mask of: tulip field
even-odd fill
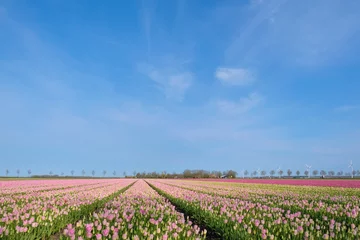
[[[336,187],[351,188],[360,188],[360,181],[355,181],[351,179],[295,179],[278,179],[274,178],[270,179],[263,179],[249,178],[245,179],[239,178],[241,179],[202,179],[202,181],[208,181],[225,182],[244,183],[257,183],[266,184],[287,185],[310,186]]]
[[[254,183],[244,182],[200,181],[169,179],[83,179],[81,180],[38,180],[0,181],[0,239],[160,239],[295,239],[360,239],[360,188],[345,186],[340,187],[326,186],[300,186],[296,184],[275,184],[258,181]]]

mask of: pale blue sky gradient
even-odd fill
[[[13,175],[18,167],[24,175],[29,167],[34,174],[47,173],[51,170],[55,173],[86,170],[127,172],[138,171],[181,171],[185,169],[243,169],[254,170],[258,168],[270,170],[278,167],[305,170],[305,163],[313,165],[313,169],[331,169],[348,171],[347,165],[351,159],[356,169],[360,168],[360,2],[349,0],[315,0],[192,1],[188,0],[166,1],[61,1],[57,0],[29,1],[6,0],[0,2],[0,146],[1,175],[7,167]]]

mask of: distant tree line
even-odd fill
[[[265,170],[257,170],[250,172],[247,170],[242,171],[240,175],[240,177],[249,178],[247,177],[254,178],[285,178],[308,177],[306,178],[313,177],[328,177],[332,178],[353,177],[360,176],[360,170],[354,170],[350,172],[346,172],[340,171],[336,172],[332,170],[328,171],[322,170],[315,170],[309,171],[311,170],[306,170],[302,173],[299,169],[295,173],[290,169],[288,169],[285,173],[282,169],[278,169],[276,170],[271,170],[268,172]]]
[[[187,169],[180,173],[168,173],[167,171],[157,172],[156,171],[150,172],[138,172],[134,171],[132,174],[128,174],[125,172],[123,172],[123,177],[130,178],[237,178],[237,172],[233,170],[221,171],[192,170]],[[28,177],[35,178],[85,178],[90,176],[87,175],[85,170],[80,171],[81,175],[76,175],[74,170],[71,170],[70,173],[72,175],[65,175],[63,171],[59,174],[55,174],[52,170],[47,174],[41,174],[31,175],[32,171],[30,169],[27,171]],[[107,176],[107,171],[103,169],[102,173],[102,177],[118,177],[116,171],[111,172],[113,176]],[[91,174],[92,178],[96,178],[96,171],[92,169]],[[5,172],[7,178],[9,176],[10,170],[6,169]],[[19,169],[16,170],[17,178],[21,174]]]
[[[234,178],[238,177],[243,178],[301,178],[308,178],[312,177],[316,178],[321,177],[340,178],[347,177],[345,178],[360,176],[360,170],[355,170],[348,172],[340,171],[336,172],[332,170],[328,171],[322,170],[306,170],[302,172],[298,170],[294,172],[290,169],[284,171],[280,169],[267,171],[258,169],[253,171],[243,170],[239,174],[233,170],[221,171],[193,170],[187,169],[180,173],[175,173],[177,172],[170,173],[166,171],[158,172],[155,171],[151,172],[137,172],[135,171],[131,174],[123,173],[122,177],[131,178]],[[79,173],[82,175],[76,175],[74,170],[69,171],[71,175],[65,175],[63,171],[59,174],[55,174],[53,171],[49,171],[49,174],[37,175],[32,175],[32,170],[28,168],[27,173],[28,177],[37,178],[88,178],[90,174],[94,178],[100,178],[96,175],[96,171],[92,170],[89,175],[84,169]],[[102,170],[102,177],[119,177],[115,170],[110,174],[107,175],[107,170]],[[5,172],[5,176],[9,178],[10,170],[6,168]],[[20,177],[20,168],[15,171],[17,177]]]
[[[237,172],[233,170],[221,171],[217,171],[195,170],[191,170],[187,169],[180,173],[168,173],[167,171],[157,172],[133,172],[133,175],[127,176],[126,177],[147,178],[222,178],[220,177],[227,178],[236,178],[237,176]]]

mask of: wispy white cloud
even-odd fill
[[[245,113],[251,110],[260,104],[263,100],[264,98],[259,94],[255,92],[254,92],[245,97],[239,99],[241,100],[234,102],[236,101],[222,100],[218,100],[216,103],[217,108],[222,112],[228,114],[240,114]]]
[[[334,110],[338,112],[347,112],[355,110],[360,110],[360,105],[342,105],[344,106],[336,107]]]
[[[249,9],[245,14],[248,18],[244,20],[241,15],[238,18],[243,24],[237,24],[232,27],[233,34],[225,53],[225,58],[227,62],[238,64],[261,63],[268,61],[284,61],[305,66],[312,66],[325,65],[338,60],[348,53],[348,49],[357,44],[359,38],[360,22],[360,16],[359,11],[360,3],[357,1],[345,1],[338,0],[330,1],[313,1],[307,0],[299,2],[284,0],[274,0],[272,1],[251,1]],[[228,18],[225,14],[222,18]]]
[[[287,0],[276,0],[274,1],[267,1],[265,5],[262,1],[251,1],[250,4],[249,12],[246,13],[249,14],[248,19],[242,24],[238,24],[234,25],[233,32],[234,33],[229,45],[225,51],[225,57],[227,61],[233,62],[237,59],[242,59],[239,61],[244,61],[250,53],[255,51],[257,52],[259,47],[262,47],[262,44],[259,40],[258,35],[266,33],[266,29],[262,28],[261,27],[272,18],[274,14]],[[227,18],[227,16],[225,15],[222,17]],[[267,39],[263,40],[267,42]]]
[[[191,86],[193,82],[194,78],[193,73],[188,71],[182,70],[178,70],[174,68],[167,68],[159,69],[154,67],[146,64],[139,67],[140,71],[157,84],[157,85],[163,92],[167,98],[178,101],[182,101],[186,92]]]
[[[189,150],[185,159],[195,159],[206,162],[209,166],[214,167],[220,156],[227,161],[220,161],[221,165],[233,163],[231,167],[237,168],[240,159],[248,159],[251,164],[257,159],[268,159],[270,163],[282,154],[284,164],[290,160],[292,165],[312,155],[304,157],[304,153],[313,151],[319,154],[358,153],[358,135],[351,137],[345,135],[331,137],[334,141],[324,143],[325,137],[321,136],[314,140],[307,138],[300,142],[296,140],[297,127],[289,127],[288,111],[276,112],[271,109],[271,99],[265,103],[270,107],[265,109],[261,106],[265,98],[260,94],[255,92],[232,101],[234,96],[230,95],[204,106],[200,102],[208,102],[208,98],[213,99],[215,93],[203,84],[201,89],[191,89],[199,95],[204,92],[199,101],[181,105],[160,103],[161,107],[152,105],[153,100],[146,95],[130,100],[124,100],[123,94],[131,94],[125,83],[113,91],[113,86],[120,86],[118,79],[119,71],[97,76],[92,68],[81,64],[64,55],[67,49],[58,51],[24,28],[13,31],[22,49],[26,49],[16,62],[11,59],[0,63],[0,98],[1,117],[0,122],[0,141],[5,150],[9,145],[25,147],[37,146],[34,151],[54,146],[69,149],[83,148],[90,155],[111,152],[108,158],[120,158],[132,160],[137,153],[144,153],[144,148],[155,142],[141,158],[157,159],[164,151],[169,150],[169,155],[159,160],[163,166],[174,154],[181,158],[181,154]],[[302,60],[313,55],[305,49],[319,48],[322,39],[322,33],[319,38],[306,36],[297,53],[295,45],[301,44],[301,39],[296,43],[289,41],[297,38],[298,33],[290,31],[290,26],[294,21],[286,22],[286,9],[293,7],[285,5],[286,1],[269,1],[253,0],[252,12],[260,15],[247,22],[248,25],[235,31],[238,37],[228,49],[229,57],[214,73],[214,65],[207,73],[208,61],[203,62],[206,66],[196,65],[198,72],[190,71],[188,65],[199,60],[181,48],[184,35],[173,34],[169,37],[159,34],[157,39],[157,31],[154,16],[150,14],[152,9],[143,18],[149,53],[151,49],[151,38],[156,57],[149,55],[145,65],[137,69],[148,78],[150,83],[156,85],[167,98],[181,101],[195,82],[195,77],[209,74],[226,86],[243,86],[252,84],[257,80],[253,71],[246,68],[235,68],[226,66],[254,66],[250,64],[236,64],[232,62],[254,56],[263,61],[259,54],[270,46],[284,45],[284,49],[278,48],[271,49],[280,56],[289,51],[289,57],[305,56]],[[340,41],[330,42],[326,48],[339,44],[350,37],[354,28],[350,27],[349,35],[340,33]],[[168,52],[175,53],[177,58],[172,61],[155,58],[164,55]],[[360,109],[358,105],[338,107],[342,112]],[[180,25],[188,12],[180,9],[178,21]],[[339,146],[339,138],[348,140]],[[105,81],[110,74],[114,82]],[[186,160],[191,168],[195,161]],[[266,26],[273,19],[274,26]],[[215,149],[221,150],[221,154],[216,155]],[[283,28],[287,36],[281,36]],[[95,151],[100,145],[103,151]],[[58,155],[52,151],[48,156]],[[145,51],[140,51],[142,60]],[[282,153],[274,155],[268,152],[277,152]],[[225,92],[232,94],[236,91],[232,90]],[[266,96],[271,96],[271,92],[266,92]],[[263,53],[261,57],[271,56]],[[180,55],[184,60],[178,61]],[[98,159],[106,159],[100,155]],[[176,37],[179,42],[174,44]],[[304,28],[303,33],[309,32]],[[319,58],[314,58],[317,63]]]
[[[220,80],[222,84],[227,85],[234,85],[239,86],[248,85],[254,82],[255,80],[255,76],[253,72],[251,70],[243,68],[232,68],[218,67],[215,73],[215,77],[219,80]]]

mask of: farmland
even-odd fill
[[[253,180],[212,181],[156,179],[108,179],[46,180],[36,180],[0,181],[0,239],[205,239],[360,239],[360,188],[355,187],[358,181],[342,180]]]
[[[359,179],[355,180],[349,179],[275,179],[277,178],[263,180],[265,179],[255,179],[248,178],[244,179],[202,179],[202,181],[214,181],[218,182],[239,183],[249,183],[268,184],[287,185],[310,186],[336,187],[351,188],[360,188],[360,181]]]

